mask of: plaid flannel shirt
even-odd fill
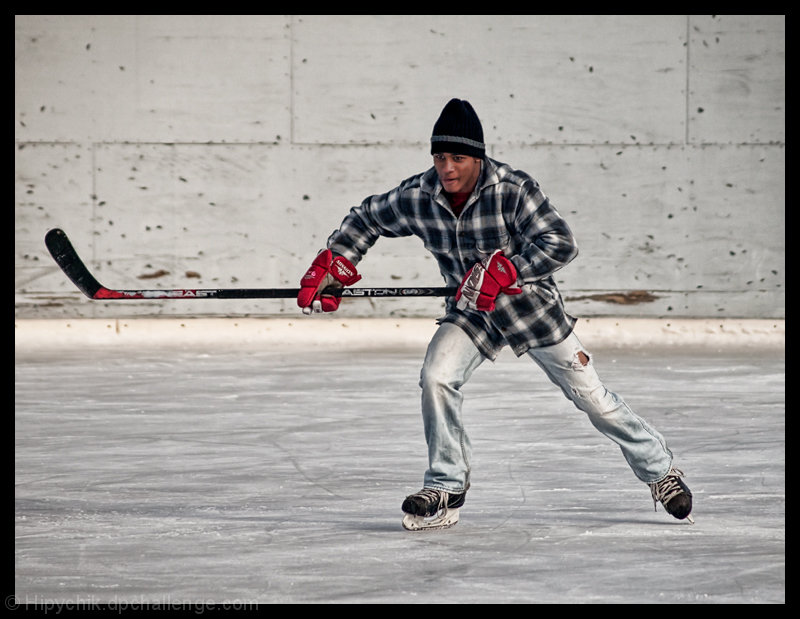
[[[434,256],[447,286],[458,286],[465,275],[474,264],[498,249],[515,264],[523,293],[516,295],[499,294],[494,311],[458,310],[454,298],[447,298],[447,314],[437,322],[451,322],[465,330],[485,357],[493,360],[506,344],[519,356],[531,348],[556,344],[568,336],[577,320],[566,313],[553,274],[576,257],[578,250],[571,230],[532,177],[487,157],[483,159],[482,171],[478,182],[459,217],[454,216],[434,168],[409,178],[387,193],[366,198],[359,206],[352,208],[339,227],[328,239],[327,247],[357,264],[380,237],[399,237],[416,235]]]

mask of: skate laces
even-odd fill
[[[667,503],[676,496],[685,492],[678,480],[685,475],[679,469],[672,467],[665,478],[658,482],[650,483],[651,492],[654,502],[654,508],[657,512],[657,505],[659,501],[663,504]]]
[[[436,503],[437,505],[437,512],[446,506],[447,498],[447,492],[441,490],[429,488],[424,488],[414,495],[425,499],[427,503],[431,504]]]

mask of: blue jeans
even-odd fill
[[[469,487],[471,446],[462,418],[463,386],[485,359],[465,332],[453,324],[444,323],[437,330],[429,345],[421,373],[422,411],[425,437],[428,445],[429,467],[424,476],[424,487],[437,488],[458,494]],[[529,350],[527,355],[540,366],[549,378],[578,409],[586,413],[594,427],[618,445],[637,478],[647,483],[661,480],[671,468],[672,455],[661,435],[633,412],[618,395],[606,389],[597,374],[591,360],[576,335],[572,334],[559,344]]]

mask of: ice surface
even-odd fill
[[[783,603],[785,599],[785,392],[783,351],[593,350],[601,378],[665,435],[695,497],[694,526],[654,510],[648,487],[636,480],[620,454],[550,383],[532,362],[507,355],[479,369],[466,388],[465,416],[474,451],[472,486],[457,526],[444,531],[413,533],[402,530],[400,506],[405,495],[420,489],[426,461],[417,382],[423,351],[237,350],[214,347],[97,349],[15,352],[15,594],[17,602],[34,604],[465,603]]]

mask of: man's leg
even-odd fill
[[[412,531],[447,528],[457,524],[459,517],[459,509],[464,503],[470,475],[470,443],[462,421],[462,394],[460,389],[484,359],[469,337],[457,326],[445,322],[440,326],[429,345],[419,381],[422,391],[421,403],[425,437],[428,446],[429,466],[425,473],[423,489],[407,497],[403,503],[403,527]]]
[[[424,476],[424,487],[435,488],[458,494],[465,491],[469,485],[471,445],[462,421],[462,408],[463,396],[461,389],[484,358],[464,331],[451,323],[444,323],[439,328],[430,342],[421,372],[420,385],[422,389],[421,404],[425,436],[428,447],[429,467]]]
[[[605,387],[596,372],[591,358],[574,333],[562,342],[554,346],[533,349],[528,353],[542,368],[549,377],[578,408],[586,413],[594,427],[618,445],[637,478],[650,485],[654,501],[661,501],[667,512],[679,519],[688,518],[691,522],[692,494],[681,480],[682,473],[672,467],[673,456],[661,434],[630,409],[620,396]]]
[[[626,460],[638,478],[647,483],[652,483],[664,477],[671,468],[672,455],[660,433],[630,409],[620,396],[606,388],[600,379],[588,353],[573,332],[567,339],[557,345],[529,350],[529,354],[578,409],[586,413],[595,428],[619,445]]]

